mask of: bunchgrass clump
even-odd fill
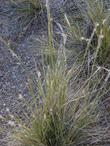
[[[50,13],[49,5],[47,0],[46,7],[47,7],[48,27],[48,35],[47,54],[42,51],[42,73],[37,69],[37,76],[34,81],[32,79],[29,83],[29,90],[32,97],[32,102],[25,101],[23,97],[20,94],[20,100],[24,102],[27,113],[23,114],[27,117],[23,118],[19,118],[19,115],[13,119],[15,125],[10,122],[10,124],[15,128],[12,130],[11,137],[9,133],[9,142],[11,146],[73,146],[80,145],[96,144],[101,142],[105,132],[103,128],[103,132],[99,124],[100,118],[99,119],[101,112],[99,106],[100,100],[104,95],[108,93],[108,88],[106,88],[107,84],[109,71],[104,68],[97,66],[96,62],[94,61],[92,66],[88,66],[92,68],[88,74],[85,68],[85,64],[87,60],[87,55],[89,47],[90,49],[92,37],[94,34],[94,30],[92,35],[91,34],[91,39],[87,43],[87,45],[82,64],[76,61],[72,64],[70,68],[68,68],[68,54],[66,54],[66,48],[65,48],[67,36],[64,32],[60,24],[59,25],[61,30],[62,40],[62,47],[56,50],[53,40],[53,36],[52,21]],[[34,90],[34,82],[37,82],[37,96]],[[107,71],[107,77],[101,73],[104,71],[102,70]]]
[[[97,46],[92,46],[95,52],[95,55],[94,56],[96,61],[101,65],[105,65],[105,66],[110,63],[110,44],[109,46],[110,38],[110,10],[106,8],[105,7],[104,2],[101,0],[98,1],[94,0],[88,0],[87,2],[88,10],[88,14],[94,28],[97,24],[97,28],[95,33],[96,37]]]
[[[100,99],[103,95],[107,93],[106,88],[106,82],[101,87],[104,77],[100,79],[101,70],[103,70],[99,67],[95,67],[91,74],[84,76],[82,75],[84,67],[80,66],[75,62],[70,69],[68,69],[67,56],[65,50],[66,35],[62,30],[62,34],[63,42],[62,47],[58,51],[54,47],[53,40],[53,36],[52,25],[49,6],[47,4],[48,20],[48,52],[47,59],[45,58],[43,53],[43,64],[42,75],[38,70],[36,79],[38,91],[37,96],[35,96],[32,83],[29,86],[30,92],[33,98],[31,105],[26,103],[29,114],[28,120],[21,120],[16,119],[15,121],[17,126],[14,130],[12,137],[14,140],[14,145],[18,143],[22,146],[72,146],[80,144],[85,144],[97,143],[96,138],[98,142],[102,139],[101,134],[95,130],[98,126],[100,112],[99,109],[99,105]],[[46,68],[43,66],[47,65]]]
[[[12,10],[16,11],[14,12],[19,16],[17,16],[20,21],[22,25],[23,29],[27,30],[30,25],[36,20],[37,20],[37,19],[44,9],[44,5],[42,5],[41,0],[11,0]]]
[[[31,14],[32,13],[36,13],[37,11],[38,9],[38,11],[41,10],[42,6],[41,1],[39,0],[11,0],[11,3],[17,5],[15,6],[19,9],[17,9],[18,11],[23,13],[27,13]]]
[[[89,64],[97,64],[105,66],[109,66],[110,60],[110,44],[109,46],[110,38],[110,10],[106,8],[103,1],[101,0],[87,0],[86,3],[87,9],[87,13],[85,17],[88,21],[91,24],[84,24],[87,25],[85,35],[82,30],[84,28],[81,29],[78,24],[74,23],[74,21],[70,21],[72,18],[73,17],[69,18],[69,17],[66,13],[65,16],[65,21],[67,25],[68,35],[68,39],[71,40],[72,40],[73,46],[71,46],[71,50],[73,50],[73,54],[79,50],[80,50],[79,53],[80,55],[82,50],[82,56],[80,56],[81,63],[82,62],[83,62],[82,60],[85,60],[85,55],[87,60],[88,57],[88,60]],[[83,56],[84,53],[84,58]]]
[[[79,84],[76,84],[77,81],[72,82],[70,79],[72,79],[72,75],[77,76],[78,74],[78,68],[74,66],[73,70],[69,70],[68,72],[65,63],[60,63],[63,61],[59,61],[59,63],[56,63],[55,68],[52,68],[48,67],[44,80],[46,85],[42,86],[42,82],[40,77],[39,76],[37,80],[38,88],[38,95],[36,98],[38,102],[34,104],[34,108],[35,107],[31,114],[30,118],[29,116],[29,121],[24,122],[24,121],[19,122],[16,124],[20,127],[14,131],[13,138],[21,143],[21,145],[32,146],[60,146],[58,145],[66,146],[71,145],[73,146],[77,144],[85,144],[89,142],[93,142],[92,136],[94,138],[94,134],[99,137],[100,136],[97,132],[92,134],[92,130],[96,128],[98,125],[97,126],[97,121],[99,117],[99,109],[98,104],[99,100],[104,93],[104,89],[101,93],[102,88],[96,89],[94,92],[94,88],[97,88],[98,84],[98,83],[93,84],[94,81],[97,77],[99,70],[95,71],[93,77],[92,76],[82,83],[81,87],[79,87]],[[74,82],[76,87],[73,90],[71,84],[74,84]],[[98,82],[100,82],[99,79]]]

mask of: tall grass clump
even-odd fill
[[[66,49],[65,46],[67,37],[63,30],[62,26],[59,24],[61,30],[62,38],[62,44],[60,48],[56,49],[53,42],[53,36],[52,21],[48,2],[47,0],[46,8],[47,6],[48,26],[48,51],[47,49],[48,54],[43,53],[42,57],[43,61],[42,65],[43,65],[42,73],[39,71],[37,71],[37,76],[34,82],[37,82],[37,95],[34,94],[34,90],[33,84],[29,84],[29,89],[33,99],[31,104],[27,102],[25,103],[27,107],[29,114],[24,115],[28,115],[27,120],[23,120],[19,118],[15,118],[15,124],[14,129],[11,135],[11,140],[10,138],[11,145],[30,146],[75,146],[81,144],[85,145],[89,144],[93,144],[101,141],[103,136],[104,131],[98,131],[98,125],[100,113],[99,106],[101,96],[102,97],[108,92],[106,89],[106,82],[103,81],[104,77],[100,77],[102,69],[101,67],[95,67],[91,75],[81,78],[84,68],[76,62],[68,69]],[[101,83],[105,83],[102,86]]]
[[[95,51],[94,58],[100,65],[106,65],[110,63],[110,43],[109,45],[110,39],[110,10],[106,8],[105,7],[104,2],[99,0],[100,1],[92,0],[88,0],[87,3],[88,11],[88,15],[94,28],[97,24],[97,28],[95,32],[96,37],[95,42],[96,42],[95,45],[97,42],[97,46],[92,46],[94,51]]]
[[[83,28],[81,29],[78,24],[73,21],[69,21],[72,19],[72,15],[71,18],[66,14],[65,15],[65,21],[67,25],[68,35],[68,39],[71,40],[72,40],[73,46],[71,46],[71,50],[73,51],[73,55],[74,54],[76,50],[76,54],[80,49],[79,54],[81,54],[80,59],[81,62],[84,62],[86,56],[86,58],[89,64],[94,64],[102,65],[106,67],[109,67],[110,59],[110,44],[109,46],[110,38],[110,10],[105,7],[104,2],[103,0],[87,0],[86,3],[87,9],[85,8],[87,11],[87,12],[85,15],[86,22],[88,19],[89,25],[89,27],[88,24],[84,24],[87,25],[86,32],[83,31]]]

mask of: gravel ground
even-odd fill
[[[47,25],[46,14],[45,12],[39,17],[37,21],[35,21],[31,27],[29,27],[27,31],[23,31],[20,27],[20,23],[17,21],[16,16],[14,18],[13,14],[14,12],[10,10],[9,0],[0,0],[0,39],[1,37],[6,41],[6,45],[4,42],[0,41],[0,115],[5,116],[10,112],[14,114],[15,114],[15,112],[19,113],[21,109],[19,107],[18,109],[19,101],[19,95],[23,94],[23,97],[27,98],[31,97],[30,96],[28,92],[28,77],[33,73],[36,71],[35,65],[35,61],[39,66],[40,64],[40,58],[37,54],[37,52],[40,48],[39,42],[36,42],[36,47],[35,48],[31,46],[32,42],[35,42],[35,38],[40,38],[45,40],[45,37],[47,33]],[[62,1],[59,3],[59,0],[54,0],[51,5],[52,5],[53,16],[59,21],[59,16],[60,18],[59,12],[60,6],[62,3]],[[0,146],[7,146],[7,144],[3,142],[3,137],[0,137]],[[68,7],[67,12],[68,14],[69,12],[69,6],[66,7]],[[10,51],[10,47],[14,52]],[[73,11],[73,7],[71,6],[72,11]],[[60,5],[56,5],[57,2]],[[105,146],[110,146],[110,144],[108,145]],[[0,124],[2,123],[0,120]],[[65,3],[66,5],[66,0]]]

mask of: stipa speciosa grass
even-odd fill
[[[34,9],[37,9],[35,10],[39,9],[38,10],[41,9],[42,5],[41,6],[41,1],[39,0],[11,0],[11,2],[17,6],[19,4],[23,4],[24,2],[24,8],[23,10],[22,6],[20,10],[20,6],[18,10],[20,11],[21,9],[21,12],[25,12],[23,13],[27,12],[28,13],[29,9],[31,13],[32,10],[35,11]],[[25,7],[26,6],[28,7]],[[26,10],[26,8],[27,8],[27,9]]]
[[[77,46],[83,49],[79,49],[79,54],[81,54],[81,56],[80,56],[82,63],[85,59],[85,55],[87,60],[88,57],[88,64],[90,64],[94,62],[100,65],[107,66],[109,67],[110,57],[110,49],[109,45],[110,31],[110,23],[109,19],[110,17],[110,13],[109,9],[106,9],[103,1],[89,0],[87,1],[86,2],[87,10],[87,14],[86,18],[90,23],[86,30],[85,34],[83,34],[80,28],[75,24],[70,21],[69,17],[65,14],[65,18],[68,28],[68,39],[73,40],[73,46],[71,46],[71,51],[72,49],[74,54],[75,52],[74,45],[75,47]],[[78,47],[76,51],[78,54]],[[84,52],[84,56],[83,58],[83,54]],[[75,43],[74,41],[75,39]],[[85,50],[86,48],[86,52]]]
[[[61,145],[66,146],[71,146],[79,144],[96,143],[102,140],[103,135],[97,131],[99,119],[100,112],[99,109],[99,103],[100,99],[106,92],[106,85],[100,87],[100,84],[102,81],[99,76],[101,71],[99,68],[87,79],[86,79],[81,82],[79,78],[75,79],[75,77],[79,75],[79,70],[75,64],[73,68],[69,70],[67,70],[66,64],[60,60],[58,60],[54,67],[48,67],[45,74],[44,79],[44,85],[42,85],[42,81],[41,77],[38,72],[37,84],[38,86],[38,96],[35,97],[32,86],[30,87],[33,98],[37,98],[37,103],[33,101],[34,107],[30,116],[26,122],[21,120],[19,121],[15,120],[19,128],[15,128],[12,135],[14,140],[19,142],[23,145],[30,146],[51,146],[55,145],[57,146]],[[64,60],[64,56],[62,54],[62,60]],[[95,137],[97,137],[97,141],[95,141]],[[29,111],[29,104],[27,104]]]
[[[104,2],[101,0],[96,1],[98,0],[90,0],[92,1],[88,0],[87,0],[86,4],[87,3],[88,12],[89,16],[93,22],[93,23],[97,23],[96,22],[101,24],[103,19],[106,17],[106,12],[104,6]]]
[[[94,28],[97,22],[98,26],[95,33],[96,37],[96,40],[94,40],[98,43],[98,47],[92,46],[94,50],[95,51],[96,51],[95,55],[95,59],[97,59],[97,62],[100,64],[102,64],[106,66],[108,63],[109,65],[110,51],[109,43],[110,39],[110,23],[109,19],[110,17],[110,13],[109,9],[105,8],[104,3],[103,1],[99,1],[91,0],[93,1],[88,0],[87,3],[88,10],[88,14],[93,25]]]
[[[41,2],[41,0],[11,0],[12,10],[16,11],[14,12],[18,14],[17,18],[19,19],[22,24],[23,29],[26,30],[27,30],[30,25],[40,16],[42,12],[45,8],[45,7]]]
[[[93,142],[95,143],[94,139],[94,135],[99,137],[98,141],[100,141],[103,135],[93,132],[96,127],[97,129],[97,122],[99,118],[100,113],[98,107],[99,109],[98,103],[100,99],[106,92],[106,86],[99,86],[102,81],[100,77],[101,68],[97,68],[93,74],[89,78],[81,80],[77,78],[80,70],[75,63],[72,68],[68,71],[65,57],[64,50],[58,53],[59,57],[57,57],[56,63],[53,64],[53,66],[49,65],[48,66],[44,74],[44,84],[43,86],[40,72],[38,72],[38,78],[36,79],[38,87],[38,96],[34,95],[32,84],[30,87],[30,92],[35,102],[37,98],[38,103],[33,102],[32,108],[30,104],[26,103],[27,107],[31,114],[27,121],[19,120],[15,119],[16,124],[20,127],[14,127],[14,132],[12,135],[15,142],[14,144],[18,142],[22,144],[19,145],[34,146],[54,146],[52,145],[60,146],[58,145],[70,146],[79,144],[83,143]]]
[[[11,146],[14,145],[14,146],[18,144],[22,146],[61,146],[59,145],[66,146],[72,146],[80,144],[88,144],[100,142],[102,140],[103,134],[97,130],[100,112],[99,107],[100,98],[109,91],[106,88],[106,84],[101,85],[104,77],[100,77],[101,72],[101,68],[95,68],[93,73],[89,76],[83,79],[79,78],[82,71],[79,67],[76,61],[69,70],[67,64],[67,60],[65,52],[66,35],[62,30],[63,43],[62,47],[58,52],[54,49],[52,32],[52,25],[49,7],[47,4],[48,14],[48,36],[49,34],[48,41],[49,39],[48,48],[49,61],[46,69],[43,67],[43,78],[38,70],[37,72],[37,76],[36,80],[38,89],[38,94],[35,96],[32,83],[29,87],[30,91],[33,98],[32,106],[26,102],[27,107],[29,112],[31,113],[27,119],[27,121],[19,119],[15,119],[16,125],[18,126],[14,126],[14,130],[11,136]],[[53,56],[53,49],[55,51]],[[59,25],[62,31],[61,25]],[[55,60],[54,56],[55,54],[56,58]],[[48,60],[42,60],[47,62]],[[37,103],[35,102],[37,98]],[[42,64],[45,65],[45,62]]]

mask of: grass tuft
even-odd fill
[[[96,38],[98,39],[94,40],[97,42],[97,46],[92,46],[95,52],[95,56],[94,56],[97,61],[100,65],[105,65],[105,66],[110,63],[110,44],[109,46],[110,38],[110,28],[109,30],[110,22],[110,13],[109,9],[105,8],[104,3],[102,0],[100,1],[92,0],[88,0],[87,2],[88,10],[88,14],[91,21],[93,25],[94,28],[97,23],[98,26],[95,33],[96,34]]]
[[[23,28],[27,30],[30,25],[35,21],[33,20],[36,20],[40,14],[41,14],[44,9],[44,5],[42,5],[41,0],[11,0],[12,10],[15,10],[15,14],[16,13],[18,14],[18,18],[21,22],[24,27],[26,28]]]
[[[68,69],[68,54],[66,54],[66,47],[67,36],[60,24],[58,24],[61,30],[62,39],[63,41],[60,48],[56,49],[54,44],[52,20],[50,12],[49,4],[48,0],[46,2],[48,22],[48,37],[47,53],[46,55],[45,50],[42,54],[42,73],[37,69],[37,77],[29,82],[29,90],[32,97],[31,103],[22,99],[24,99],[20,94],[20,99],[24,102],[27,113],[23,114],[27,117],[23,119],[18,117],[14,119],[15,125],[10,122],[10,124],[14,127],[13,131],[11,135],[10,141],[15,143],[10,146],[16,145],[25,146],[70,146],[94,144],[101,142],[105,131],[101,132],[103,128],[99,126],[101,112],[99,106],[101,98],[108,93],[109,90],[107,86],[108,74],[105,78],[105,74],[103,74],[103,70],[109,74],[109,71],[104,68],[97,66],[96,59],[99,54],[101,46],[103,45],[105,50],[106,45],[101,40],[103,39],[100,33],[106,32],[104,24],[102,27],[96,25],[91,36],[87,41],[87,45],[85,49],[85,53],[83,59],[83,64],[76,60]],[[97,34],[99,43],[98,44],[95,51],[95,58],[93,64],[89,68],[89,72],[87,72],[87,68],[85,66],[87,60],[88,60],[88,51],[90,47],[95,32]],[[37,82],[37,96],[34,90],[34,83]],[[67,22],[71,29],[71,26],[68,19],[66,15],[65,16]],[[100,129],[100,131],[97,130]]]

